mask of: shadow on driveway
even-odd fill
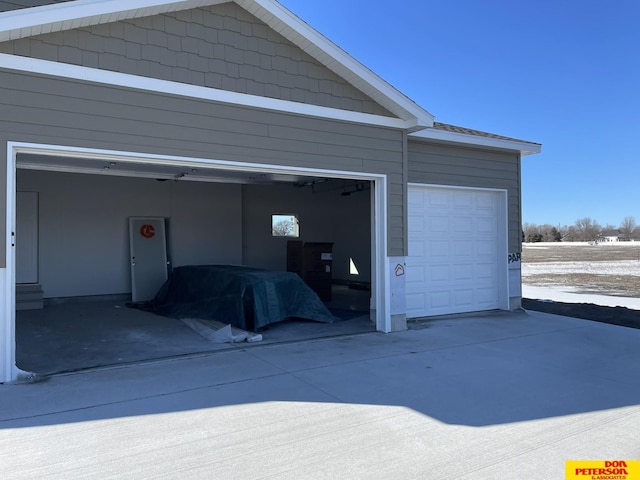
[[[170,360],[55,376],[41,383],[0,385],[2,404],[0,428],[15,428],[104,419],[265,402],[310,402],[397,406],[409,408],[447,424],[483,426],[555,417],[636,405],[640,403],[640,387],[636,368],[640,361],[640,331],[582,320],[532,312],[499,312],[484,315],[412,322],[411,330],[387,335],[374,333],[284,344],[255,346]]]

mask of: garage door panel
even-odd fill
[[[475,228],[477,233],[481,234],[496,235],[496,224],[497,218],[492,216],[493,217],[477,217],[475,223]]]
[[[426,232],[426,228],[424,215],[420,214],[421,215],[415,214],[410,214],[408,217],[408,221],[412,224],[415,230],[416,234],[418,234]]]
[[[411,241],[411,239],[408,243],[409,252],[409,256],[416,257],[425,257],[427,253],[425,241]]]
[[[496,248],[495,239],[478,239],[473,245],[473,249],[476,256],[488,257],[494,261],[497,257],[497,252]]]
[[[468,308],[474,304],[474,290],[470,288],[466,289],[459,289],[454,292],[454,299],[455,303],[454,306],[460,308],[460,307],[464,308]]]
[[[451,204],[454,209],[462,209],[465,211],[467,211],[473,207],[474,203],[474,198],[472,194],[465,192],[459,192],[455,194],[453,193],[450,194]]]
[[[426,234],[428,231],[430,236],[434,233],[448,234],[450,230],[450,218],[446,216],[438,215],[434,215],[428,218],[428,229],[422,230]],[[424,217],[424,211],[423,213],[423,219]]]
[[[408,212],[412,212],[424,210],[425,205],[424,204],[424,196],[422,195],[415,195],[412,204],[408,206]]]
[[[451,304],[451,292],[447,290],[445,291],[434,291],[429,294],[430,306],[433,309],[440,309],[450,308]]]
[[[426,295],[425,293],[415,293],[411,294],[407,294],[406,299],[407,309],[408,315],[412,315],[413,317],[420,316],[419,312],[423,309],[425,304],[427,304]]]
[[[474,225],[473,218],[469,216],[455,216],[453,222],[453,233],[460,236],[472,235],[474,230]]]
[[[410,318],[414,317],[486,310],[499,308],[499,252],[498,248],[500,195],[496,192],[463,189],[411,186],[409,190],[409,256],[407,260],[407,311]]]
[[[495,194],[491,193],[478,193],[476,196],[476,207],[479,209],[484,209],[491,212],[495,211],[497,204],[497,199]]]
[[[418,195],[426,200],[422,203],[425,207],[433,209],[442,208],[448,209],[450,205],[449,193],[445,191],[435,192],[437,191],[431,191],[427,192],[422,192]]]
[[[427,280],[426,270],[427,266],[425,265],[416,264],[411,268],[406,270],[406,278],[405,280],[407,285],[414,283],[422,284]]]
[[[474,244],[469,240],[452,240],[453,246],[453,252],[456,258],[463,258],[461,259],[467,258],[473,256],[474,252]]]
[[[494,272],[496,266],[492,263],[487,263],[483,264],[476,264],[475,267],[476,277],[478,280],[487,281],[491,278],[492,282],[495,277]]]
[[[454,275],[453,280],[457,282],[461,282],[472,281],[474,278],[474,271],[475,269],[473,264],[461,264],[453,266]]]
[[[429,280],[432,282],[449,282],[451,279],[451,270],[449,265],[431,265],[427,267],[429,274],[427,278]]]
[[[494,300],[494,288],[486,287],[488,288],[479,288],[475,291],[478,298],[478,302],[479,304],[488,306],[490,308],[495,308],[492,307]]]
[[[438,240],[432,240],[427,243],[426,255],[429,260],[436,260],[439,258],[449,258],[451,255],[450,243],[448,241]]]

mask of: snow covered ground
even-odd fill
[[[558,302],[573,303],[587,303],[611,307],[620,306],[636,310],[640,310],[640,298],[610,296],[597,294],[592,294],[578,293],[574,287],[567,287],[553,286],[545,287],[522,284],[522,294],[523,298],[542,300],[549,300]]]
[[[540,243],[536,244],[524,244],[523,261],[521,265],[522,279],[522,296],[526,298],[571,303],[588,303],[606,306],[621,306],[640,311],[640,298],[628,296],[617,296],[594,293],[585,293],[586,288],[574,286],[549,284],[545,285],[527,283],[528,277],[550,275],[550,283],[555,275],[586,275],[598,278],[605,276],[626,277],[632,285],[640,285],[640,258],[636,259],[636,254],[626,255],[627,259],[619,261],[608,259],[607,254],[614,249],[609,250],[606,244],[595,247],[577,243]],[[609,244],[617,249],[633,247],[638,250],[638,242],[623,242],[615,244]],[[582,258],[586,251],[593,261],[586,261]],[[534,250],[538,252],[545,251],[546,258],[541,259],[539,255]],[[527,257],[526,250],[530,251],[531,262],[524,261]],[[605,258],[607,261],[597,261]],[[566,258],[572,260],[562,261]]]
[[[640,262],[632,261],[585,262],[579,261],[566,261],[568,262],[538,263],[522,263],[522,273],[523,277],[536,274],[579,274],[577,273],[604,275],[611,275],[632,276],[637,277],[640,282]]]

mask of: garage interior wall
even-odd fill
[[[271,215],[279,213],[298,215],[300,236],[297,240],[308,242],[333,242],[333,280],[369,283],[371,279],[371,213],[370,190],[358,191],[344,197],[342,189],[332,189],[321,183],[325,190],[314,193],[311,187],[243,185],[243,260],[248,265],[273,270],[286,270],[286,243],[291,238],[281,237],[273,237],[271,233]],[[353,259],[359,274],[353,275],[349,273],[349,259]]]
[[[169,236],[173,265],[224,263],[241,263],[241,240],[242,234],[240,185],[171,181],[158,181],[154,179],[117,177],[27,170],[18,169],[17,174],[17,191],[39,191],[39,277],[45,298],[130,293],[131,287],[129,253],[128,216],[166,217],[170,219]]]
[[[129,256],[128,217],[163,217],[169,219],[168,241],[173,266],[196,264],[241,264],[274,270],[286,270],[286,238],[271,236],[271,214],[276,213],[296,213],[300,220],[301,241],[334,242],[334,280],[370,282],[371,229],[370,224],[370,191],[364,191],[342,196],[340,190],[313,193],[310,187],[248,185],[176,181],[17,169],[17,190],[39,192],[39,280],[46,298],[130,293],[131,289]],[[359,276],[349,274],[349,258],[358,266]]]

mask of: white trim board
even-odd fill
[[[163,94],[167,94],[199,99],[246,107],[320,118],[400,129],[408,128],[407,122],[401,119],[314,105],[259,96],[145,77],[50,61],[0,53],[0,69],[18,71],[107,85],[129,88]]]
[[[297,167],[267,164],[180,156],[176,156],[87,148],[20,142],[9,142],[10,146],[16,154],[20,153],[61,157],[86,158],[95,159],[107,162],[123,162],[152,165],[162,165],[188,167],[206,167],[218,169],[262,173],[281,173],[298,175],[321,176],[327,176],[337,178],[368,180],[374,181],[387,178],[382,174],[304,167]],[[30,169],[47,170],[47,166],[27,163],[26,168]],[[57,169],[54,171],[71,171],[68,169]],[[21,161],[20,168],[25,168]]]

